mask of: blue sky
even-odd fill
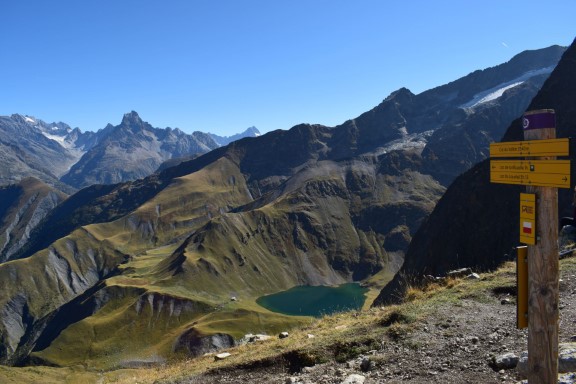
[[[18,113],[31,115],[49,122],[62,121],[86,131],[102,129],[107,123],[118,124],[126,112],[136,110],[142,118],[157,127],[177,127],[188,132],[197,130],[229,135],[254,125],[264,132],[276,129],[287,129],[299,123],[315,123],[334,126],[373,108],[397,88],[406,87],[416,94],[473,72],[505,62],[522,50],[543,48],[554,44],[569,45],[576,36],[576,1],[487,0],[479,1],[292,0],[288,1],[256,0],[19,0],[0,3],[0,115]]]

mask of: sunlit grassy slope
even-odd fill
[[[23,295],[34,319],[45,319],[47,330],[39,343],[26,342],[30,349],[18,347],[27,333],[22,329],[3,330],[10,348],[21,349],[11,359],[15,361],[30,354],[32,363],[65,366],[83,365],[91,369],[112,369],[165,361],[202,352],[212,336],[237,339],[248,333],[274,333],[310,321],[270,312],[256,304],[257,297],[285,290],[297,285],[334,285],[357,280],[368,286],[366,308],[398,268],[402,259],[402,249],[409,240],[411,231],[444,190],[429,177],[410,172],[393,176],[380,173],[373,160],[336,162],[322,161],[304,166],[289,177],[273,176],[254,185],[231,158],[223,156],[195,172],[173,179],[168,186],[138,208],[115,221],[84,226],[29,258],[0,266],[0,276],[6,275],[6,303]],[[268,185],[267,192],[259,193],[259,187]]]
[[[163,360],[178,355],[177,341],[180,335],[193,328],[201,335],[225,333],[237,339],[248,333],[264,332],[275,333],[309,320],[273,313],[257,305],[254,301],[261,295],[280,291],[300,284],[338,284],[348,281],[342,273],[337,272],[326,257],[327,248],[341,264],[353,266],[372,261],[376,267],[383,257],[375,236],[357,231],[351,222],[347,202],[339,193],[346,191],[337,176],[308,182],[306,195],[299,188],[257,209],[246,212],[226,212],[228,206],[239,206],[248,201],[247,190],[243,177],[225,159],[209,168],[182,178],[130,215],[115,222],[88,226],[83,230],[101,243],[131,255],[130,260],[119,266],[120,274],[109,278],[99,292],[101,306],[90,316],[68,327],[46,349],[32,353],[36,361],[65,366],[80,364],[102,369]],[[379,267],[363,276],[368,277],[376,273],[385,281],[374,279],[372,297],[392,273]],[[350,255],[357,255],[360,247],[365,248],[365,260],[350,260]],[[270,249],[279,250],[272,255]]]

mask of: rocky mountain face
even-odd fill
[[[73,189],[64,185],[59,179],[78,159],[81,154],[69,150],[58,142],[47,137],[45,132],[62,131],[73,130],[64,124],[60,123],[47,124],[41,121],[19,115],[11,116],[0,116],[0,184],[14,184],[27,177],[34,177],[65,191],[72,191]]]
[[[198,132],[187,134],[178,129],[158,129],[143,121],[135,111],[125,115],[121,123],[116,126],[110,124],[97,132],[83,132],[78,128],[73,129],[64,123],[46,123],[39,119],[23,115],[0,116],[0,185],[14,184],[26,177],[35,177],[68,193],[93,184],[110,184],[142,178],[155,172],[164,161],[175,158],[193,157],[202,154],[239,138],[256,136],[260,133],[254,126],[241,133],[227,138],[208,133]]]
[[[302,124],[285,131],[276,131],[254,138],[244,138],[134,182],[86,187],[56,207],[37,225],[11,262],[0,265],[0,363],[9,364],[83,365],[98,369],[141,364],[179,355],[203,353],[192,347],[209,344],[211,340],[236,340],[250,332],[276,332],[303,319],[268,311],[256,304],[257,297],[301,285],[330,285],[360,280],[369,285],[389,278],[399,269],[411,239],[445,190],[452,173],[465,166],[440,145],[441,141],[458,142],[460,136],[472,141],[484,137],[484,144],[470,143],[476,154],[465,159],[471,163],[484,155],[491,135],[498,135],[498,129],[481,125],[482,117],[499,112],[520,115],[524,109],[523,102],[555,64],[563,49],[555,46],[544,50],[523,53],[505,65],[473,73],[452,83],[414,96],[407,88],[393,93],[374,109],[336,127]],[[105,128],[119,135],[102,147],[99,159],[114,158],[122,144],[142,152],[159,144],[154,132],[134,114],[127,114],[119,129]],[[449,172],[434,163],[455,164]]]
[[[121,125],[115,126],[109,125],[100,132],[97,144],[90,148],[82,157],[61,179],[65,183],[77,188],[83,188],[93,184],[115,184],[123,181],[140,179],[154,173],[161,163],[173,157],[179,157],[207,152],[219,146],[208,134],[197,132],[189,135],[178,129],[157,129],[142,120],[135,111],[124,115]]]
[[[492,269],[504,261],[515,257],[514,249],[519,243],[519,232],[518,223],[519,211],[518,196],[525,188],[521,186],[494,184],[489,183],[489,161],[483,161],[456,179],[440,200],[434,210],[417,232],[409,248],[401,271],[393,281],[384,289],[376,302],[378,304],[394,301],[403,291],[411,278],[418,280],[423,274],[440,275],[449,270],[461,267],[470,267],[480,270]],[[557,137],[573,137],[576,133],[576,43],[572,45],[565,53],[555,69],[526,110],[545,109],[555,109],[557,122]],[[559,189],[559,216],[572,216],[571,202],[572,191],[567,189]],[[508,141],[524,140],[520,118],[512,122],[501,141]],[[574,160],[575,144],[571,143],[570,158]],[[576,176],[576,170],[572,167],[572,181]]]
[[[465,77],[443,86],[415,95],[406,89],[399,90],[386,99],[380,106],[356,119],[352,122],[363,126],[365,131],[355,133],[362,139],[359,143],[359,151],[368,150],[385,141],[386,145],[377,149],[382,152],[409,147],[421,148],[422,165],[420,172],[431,175],[445,186],[449,185],[457,176],[488,156],[489,143],[500,139],[511,121],[522,113],[549,75],[564,51],[564,47],[555,46],[540,50],[523,52],[505,64],[472,73]],[[375,128],[373,121],[380,121],[385,115],[391,129],[383,130]]]
[[[25,178],[18,184],[0,187],[0,219],[0,263],[9,260],[29,239],[32,231],[47,214],[59,204],[66,199],[67,196],[61,192],[34,178]]]

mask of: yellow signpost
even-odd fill
[[[531,157],[556,156],[569,156],[569,138],[562,138],[560,139],[539,140],[493,143],[490,146],[490,158]]]
[[[520,242],[531,245],[536,245],[536,195],[534,194],[520,193]]]
[[[561,188],[570,188],[570,160],[490,160],[490,182],[494,183],[513,184],[532,186],[552,187]]]
[[[494,158],[526,158],[515,160],[490,160],[490,182],[495,183],[527,185],[526,192],[520,196],[520,241],[530,246],[518,248],[517,274],[518,278],[518,293],[517,324],[518,328],[528,327],[528,383],[552,383],[557,381],[558,367],[559,272],[558,251],[558,188],[570,188],[570,160],[556,160],[556,156],[569,156],[569,139],[556,139],[556,121],[554,109],[527,111],[522,119],[525,141],[496,143],[490,145],[490,156]]]

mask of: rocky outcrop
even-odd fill
[[[196,357],[206,353],[213,352],[218,350],[232,347],[236,345],[235,341],[232,336],[228,335],[229,334],[217,333],[208,335],[204,335],[192,328],[179,336],[176,340],[173,347],[173,352],[178,353],[184,353],[188,356]]]

